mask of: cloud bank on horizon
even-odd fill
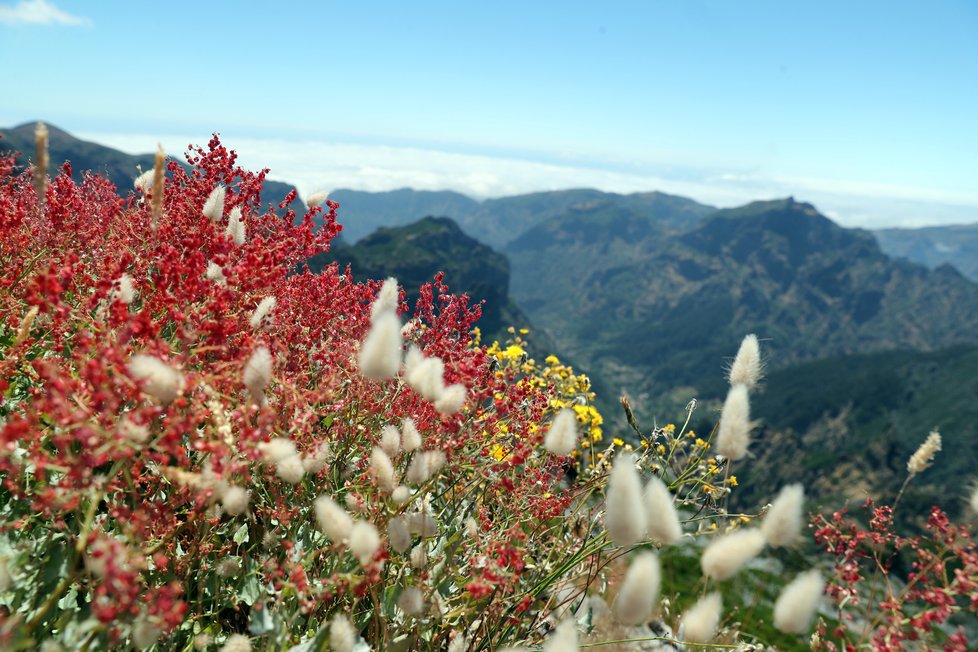
[[[407,188],[418,190],[451,190],[479,199],[572,188],[589,188],[620,193],[659,191],[722,207],[788,196],[811,203],[843,226],[868,228],[909,227],[978,222],[978,194],[952,193],[912,187],[815,178],[685,169],[674,175],[667,167],[635,166],[630,169],[589,161],[548,162],[484,153],[463,153],[423,147],[246,137],[222,137],[223,143],[238,152],[240,165],[250,169],[270,168],[269,178],[294,184],[303,196],[323,190],[349,189],[376,192]],[[77,136],[133,154],[150,152],[158,139],[150,135],[84,131]],[[182,155],[188,143],[205,144],[207,136],[172,136],[161,139],[169,155]]]
[[[21,0],[13,5],[4,4],[0,5],[0,24],[15,25],[32,25],[91,26],[92,22],[89,18],[77,16],[60,9],[46,0]]]

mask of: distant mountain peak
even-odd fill
[[[682,238],[686,245],[714,255],[725,253],[743,261],[752,252],[763,249],[782,253],[789,264],[798,265],[810,255],[822,255],[828,251],[847,251],[851,255],[878,257],[882,255],[874,238],[869,232],[859,229],[848,229],[840,226],[822,214],[811,204],[789,198],[754,202],[741,207],[719,210]]]

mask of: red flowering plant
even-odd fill
[[[371,643],[430,649],[468,640],[493,648],[510,641],[538,640],[542,606],[565,560],[551,542],[581,543],[591,534],[586,527],[575,535],[561,514],[592,487],[566,483],[564,461],[539,446],[559,393],[552,383],[526,383],[471,340],[480,308],[451,293],[440,277],[424,287],[411,319],[397,283],[357,283],[334,265],[315,275],[302,270],[302,261],[326,249],[339,230],[333,202],[296,213],[294,192],[279,205],[280,215],[260,203],[263,173],[247,173],[216,137],[205,148],[190,148],[188,170],[172,161],[136,181],[137,191],[122,200],[107,181],[91,174],[75,184],[68,164],[49,182],[42,165],[17,173],[10,158],[0,161],[0,482],[0,647],[6,649],[126,647],[171,649],[324,647],[331,632],[336,650]],[[393,373],[385,373],[384,351],[391,336],[399,338]],[[572,567],[592,553],[577,546]],[[507,455],[490,454],[502,436]]]
[[[940,649],[957,652],[973,649],[963,624],[969,621],[973,628],[978,612],[978,548],[966,527],[953,523],[939,507],[933,507],[923,532],[918,536],[904,536],[896,530],[893,508],[866,500],[857,516],[850,516],[844,509],[827,516],[816,515],[812,522],[816,542],[836,560],[833,575],[828,582],[827,593],[836,603],[836,622],[828,623],[823,618],[817,626],[812,649],[829,651],[867,649],[888,651],[912,649]]]

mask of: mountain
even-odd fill
[[[573,210],[528,230],[505,249],[513,265],[513,297],[529,316],[553,336],[558,347],[608,386],[631,393],[646,415],[672,416],[672,410],[694,397],[710,400],[725,393],[724,368],[745,333],[758,333],[772,369],[827,356],[899,349],[933,350],[959,343],[978,341],[978,287],[948,266],[933,270],[885,256],[870,232],[839,227],[810,206],[789,198],[718,211],[691,229],[679,232],[625,210],[596,213]]]
[[[978,224],[953,225],[907,229],[902,228],[882,229],[873,231],[883,251],[892,256],[903,258],[934,268],[944,264],[951,264],[972,280],[978,281]]]
[[[481,318],[478,324],[486,342],[505,339],[507,327],[530,327],[529,319],[509,298],[510,266],[506,257],[465,234],[450,218],[429,216],[409,225],[393,227],[383,227],[352,245],[341,242],[330,251],[309,261],[309,268],[315,272],[335,261],[342,267],[349,265],[352,273],[357,280],[378,279],[394,276],[407,291],[409,304],[417,300],[419,286],[429,282],[439,272],[444,272],[446,285],[455,293],[467,293],[475,302],[484,301]],[[552,343],[545,333],[532,327],[527,340],[534,349],[533,354],[542,357],[554,351]]]
[[[342,190],[331,192],[330,198],[342,204],[339,213],[345,236],[350,242],[355,242],[379,227],[405,225],[428,215],[446,215],[452,217],[468,235],[497,249],[502,248],[527,230],[545,221],[571,211],[603,211],[617,208],[652,217],[676,228],[688,228],[716,209],[684,198],[656,192],[623,195],[588,189],[578,189],[543,192],[486,200],[479,202],[457,193],[421,191],[406,189],[377,193]]]
[[[131,155],[109,147],[76,138],[69,133],[55,126],[47,124],[49,143],[50,173],[54,174],[65,161],[71,161],[73,175],[77,180],[84,171],[96,172],[108,178],[122,194],[127,193],[133,188],[133,182],[140,170],[145,171],[153,168],[154,154]],[[30,122],[8,129],[0,129],[0,155],[15,155],[18,165],[24,165],[34,157],[35,143],[34,133],[37,122]],[[263,199],[276,205],[294,188],[291,184],[266,180],[262,193]],[[186,165],[182,160],[177,159],[182,165]]]

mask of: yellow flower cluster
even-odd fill
[[[527,329],[516,330],[512,326],[509,330],[510,336],[504,343],[494,342],[485,350],[496,362],[497,375],[503,377],[509,372],[519,377],[518,384],[542,392],[551,386],[554,390],[549,405],[554,413],[565,407],[573,409],[585,435],[581,444],[585,449],[602,440],[604,419],[594,405],[594,395],[589,378],[584,374],[576,374],[571,366],[562,364],[556,355],[548,355],[540,365],[526,352],[526,343],[522,336],[528,333]],[[493,456],[499,459],[507,453],[500,445],[498,450],[491,448]]]

